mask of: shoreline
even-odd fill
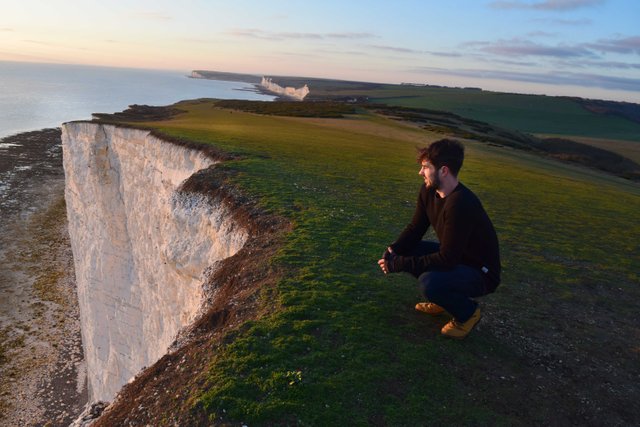
[[[66,425],[73,421],[87,400],[79,317],[72,257],[68,237],[64,199],[64,177],[59,129],[43,129],[8,136],[0,139],[0,213],[3,219],[0,230],[0,324],[0,424],[13,425],[43,425],[49,422],[55,425]]]

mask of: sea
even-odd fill
[[[8,62],[0,61],[0,138],[27,131],[60,126],[64,122],[91,118],[92,113],[111,113],[124,110],[131,104],[166,105],[185,99],[208,98],[258,100],[273,100],[274,97],[254,92],[252,84],[189,78],[191,70],[177,71],[166,71],[53,64]]]
[[[0,61],[0,215],[3,221],[14,214],[27,215],[39,206],[35,203],[42,198],[35,193],[40,183],[61,178],[62,169],[61,150],[58,131],[51,128],[58,128],[65,122],[92,118],[92,113],[112,113],[121,111],[133,104],[142,104],[158,106],[169,105],[181,100],[204,98],[259,100],[272,101],[274,97],[256,92],[254,86],[248,83],[210,80],[190,78],[191,70],[179,71],[165,71],[52,64],[8,62]],[[43,129],[47,131],[32,132]]]

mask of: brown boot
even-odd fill
[[[481,319],[481,315],[479,307],[478,307],[470,318],[464,323],[458,322],[454,319],[449,322],[443,327],[441,331],[442,335],[452,338],[458,339],[462,339],[466,337],[469,333],[479,321]]]
[[[445,309],[438,305],[434,303],[428,302],[424,302],[416,304],[415,309],[418,311],[426,313],[430,315],[435,316],[439,315],[445,312]]]

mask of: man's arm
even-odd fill
[[[430,225],[426,210],[426,203],[427,191],[424,185],[421,188],[412,220],[399,235],[395,242],[390,245],[391,250],[398,254],[406,254],[412,251],[421,240]]]
[[[388,261],[387,266],[388,271],[395,272],[403,271],[412,273],[417,276],[426,271],[434,269],[450,269],[461,263],[462,256],[467,245],[475,223],[474,205],[461,200],[457,203],[454,203],[451,208],[446,210],[443,216],[444,223],[440,237],[440,251],[423,256],[396,256],[392,259]]]

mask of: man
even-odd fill
[[[498,240],[493,226],[481,203],[474,193],[458,181],[458,173],[464,160],[464,147],[457,140],[441,139],[420,150],[418,158],[421,165],[419,174],[424,179],[413,218],[395,242],[390,245],[378,263],[384,273],[407,272],[417,277],[421,291],[426,301],[416,304],[416,310],[432,315],[438,315],[447,312],[454,318],[442,328],[441,332],[444,336],[461,339],[465,337],[479,321],[481,316],[478,304],[472,299],[494,292],[500,281],[500,264]],[[439,243],[421,240],[430,225],[435,230]]]

